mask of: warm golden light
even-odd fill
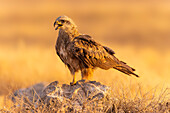
[[[143,1],[139,2],[133,1],[93,1],[89,0],[85,2],[61,0],[62,1],[42,1],[40,0],[36,1],[6,0],[4,1],[0,1],[0,90],[0,108],[3,108],[3,96],[5,96],[9,93],[19,88],[23,88],[42,81],[51,82],[56,80],[62,83],[70,83],[72,77],[68,70],[56,54],[55,49],[55,43],[58,35],[58,31],[55,31],[53,24],[56,18],[61,15],[66,15],[73,19],[81,33],[90,35],[97,41],[104,45],[106,45],[115,51],[115,56],[124,61],[136,69],[136,73],[141,77],[138,78],[134,77],[130,77],[112,69],[106,71],[99,69],[95,71],[93,79],[113,87],[118,87],[121,82],[122,86],[131,84],[131,91],[135,93],[135,86],[140,83],[143,87],[143,91],[148,91],[157,86],[162,86],[166,88],[170,86],[170,10],[170,1]],[[79,77],[81,76],[79,72]]]

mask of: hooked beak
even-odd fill
[[[55,21],[54,23],[54,27],[55,27],[57,23],[57,28],[56,26],[55,30],[59,29],[62,25],[62,23],[58,21]]]

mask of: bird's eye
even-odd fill
[[[71,24],[70,21],[66,21],[67,24]]]
[[[65,20],[60,20],[62,24],[63,22],[64,24]]]

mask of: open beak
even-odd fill
[[[57,28],[56,26],[55,30],[59,29],[62,25],[62,23],[58,21],[55,21],[54,23],[54,27],[55,27],[57,23]]]

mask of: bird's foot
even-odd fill
[[[76,85],[76,82],[70,82],[70,84],[71,86]]]
[[[82,79],[83,82],[86,83],[90,81],[89,79]]]

